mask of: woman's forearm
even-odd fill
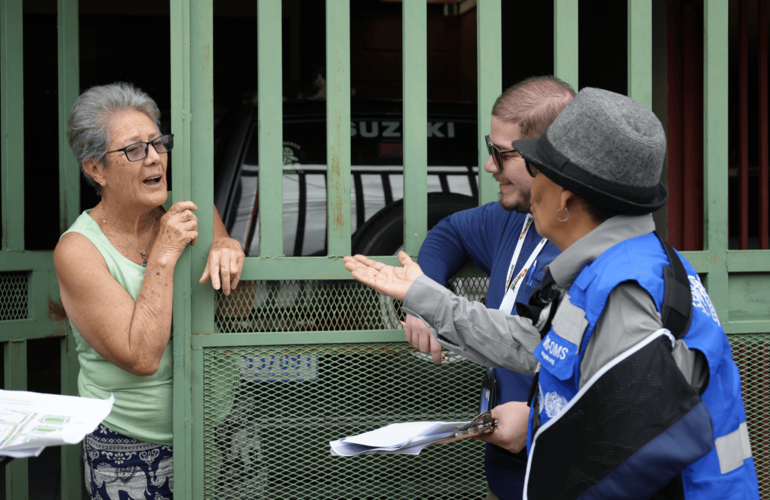
[[[159,258],[154,260],[151,255],[146,269],[143,283],[135,306],[128,337],[128,351],[131,355],[130,363],[131,367],[130,371],[138,375],[153,375],[156,371],[169,340],[172,320],[173,294],[173,278],[175,266],[175,262],[169,262]]]

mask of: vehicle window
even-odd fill
[[[227,115],[220,120],[215,126],[214,133],[214,173],[215,177],[224,160],[224,158],[227,152],[227,147],[229,144],[233,135],[237,121],[235,116]]]
[[[294,109],[289,103],[284,105],[283,140],[283,250],[285,255],[326,255],[326,174],[327,168],[325,103],[305,103],[311,107]],[[351,228],[352,234],[385,208],[403,198],[403,125],[401,115],[389,108],[400,107],[400,103],[380,103],[372,107],[383,111],[362,113],[354,108],[350,126],[351,144]],[[477,144],[477,128],[475,119],[466,115],[446,113],[431,116],[428,125],[428,193],[451,193],[475,198],[478,193],[476,184]],[[239,177],[231,194],[232,201],[226,225],[232,236],[241,242],[248,256],[259,256],[258,200],[259,196],[258,174],[259,170],[258,123],[253,121],[246,136]]]
[[[354,117],[351,121],[351,165],[388,165],[401,166],[403,162],[403,130],[401,117],[383,118],[364,117]],[[476,137],[476,122],[468,119],[447,118],[431,120],[428,124],[428,157],[429,165],[444,166],[468,166],[477,164]],[[303,120],[285,120],[283,128],[284,165],[303,164],[326,165],[326,120],[320,117]],[[258,164],[258,140],[256,127],[253,127],[245,162],[254,165]]]

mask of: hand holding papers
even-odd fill
[[[344,438],[330,442],[332,456],[352,456],[360,454],[403,454],[418,455],[425,446],[454,438],[468,437],[479,434],[485,434],[494,431],[497,422],[492,419],[490,412],[485,412],[468,422],[417,422],[397,423],[358,435]]]
[[[111,411],[114,400],[114,395],[107,400],[35,393],[31,392],[0,390],[0,456],[19,458],[38,456],[46,446],[52,446],[78,443],[98,426]]]

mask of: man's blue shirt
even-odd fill
[[[505,284],[512,258],[527,214],[504,210],[497,201],[476,208],[458,212],[440,221],[431,231],[420,249],[418,263],[427,276],[443,285],[470,260],[490,277],[485,304],[489,309],[498,309],[505,295]],[[490,489],[502,500],[510,498],[521,498],[526,467],[526,453],[513,454],[497,446],[488,444],[485,456],[485,469]],[[496,367],[492,372],[497,382],[498,405],[513,401],[526,401],[532,377]],[[544,268],[561,252],[549,242],[537,257],[538,265],[530,284],[526,278],[518,291],[517,302],[527,303],[532,290],[538,287],[544,275]],[[520,254],[514,268],[514,273],[518,273],[542,238],[536,231],[533,224],[526,235]]]

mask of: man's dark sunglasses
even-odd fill
[[[534,178],[539,172],[535,165],[525,158],[525,166],[528,173]]]
[[[514,149],[502,151],[493,144],[490,139],[489,135],[485,136],[486,145],[488,150],[488,154],[492,157],[495,164],[500,171],[503,171],[503,155],[515,154],[520,156],[520,154]]]
[[[173,134],[168,134],[159,137],[151,141],[145,142],[137,142],[120,149],[109,151],[105,154],[120,152],[124,153],[129,161],[139,161],[144,159],[148,156],[149,145],[152,145],[158,154],[163,154],[167,153],[173,149]]]

